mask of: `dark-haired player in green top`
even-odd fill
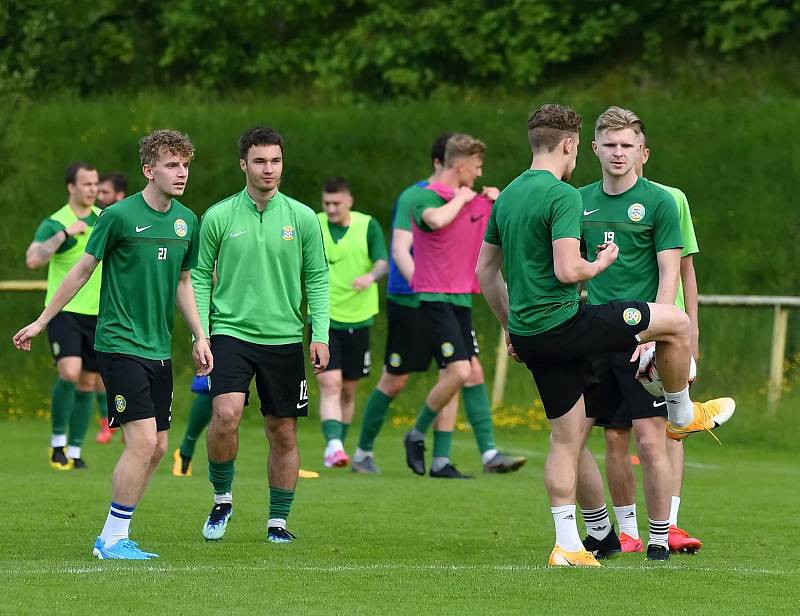
[[[108,414],[111,427],[122,426],[126,446],[114,470],[111,507],[101,534],[95,542],[93,554],[100,559],[148,560],[158,555],[144,551],[128,538],[131,517],[154,471],[166,451],[172,399],[171,341],[176,303],[195,338],[193,354],[199,374],[207,374],[213,367],[213,359],[199,320],[189,270],[196,264],[198,245],[198,222],[193,212],[175,200],[185,189],[194,148],[188,137],[176,131],[158,130],[140,140],[139,154],[147,184],[143,191],[123,200],[103,211],[82,257],[65,278],[41,316],[14,336],[14,344],[21,350],[30,350],[31,342],[88,281],[102,259],[104,264],[100,296],[100,309],[95,344],[101,372],[109,397]]]

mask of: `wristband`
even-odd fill
[[[66,229],[62,229],[61,232],[63,232],[64,236],[64,240],[62,241],[67,241],[69,238],[70,237]]]

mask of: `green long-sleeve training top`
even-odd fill
[[[328,269],[320,226],[315,212],[305,205],[278,192],[267,204],[263,212],[259,212],[255,203],[245,189],[211,207],[202,218],[198,264],[192,275],[198,310],[205,333],[209,336],[209,324],[214,335],[227,335],[256,344],[275,345],[302,342],[303,319],[301,312],[302,293],[301,280],[305,280],[305,290],[313,331],[313,341],[328,343],[329,313]],[[212,291],[212,273],[216,264],[217,282]],[[212,300],[216,311],[209,315]]]

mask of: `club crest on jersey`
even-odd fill
[[[291,226],[284,226],[282,229],[282,239],[288,241],[294,240],[295,235],[295,229]]]
[[[126,399],[121,395],[116,395],[114,399],[115,407],[117,412],[121,413],[125,411],[127,404]]]
[[[186,222],[182,219],[177,219],[174,224],[174,231],[178,237],[185,237],[188,231],[188,226]]]
[[[402,356],[398,353],[391,353],[389,359],[389,363],[391,367],[397,368],[401,365],[402,361]]]
[[[641,312],[637,309],[633,308],[627,308],[623,313],[623,318],[626,323],[631,326],[637,325],[641,322],[642,316]]]
[[[630,220],[634,222],[638,222],[642,220],[645,216],[646,211],[644,206],[639,203],[633,203],[628,209],[628,216]]]
[[[444,342],[441,346],[442,357],[449,358],[454,354],[454,347],[452,343],[448,342]]]

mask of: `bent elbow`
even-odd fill
[[[555,274],[556,278],[563,284],[577,284],[580,280],[576,273],[571,271],[567,271],[556,269]]]
[[[26,260],[25,262],[27,267],[32,270],[37,269],[41,266],[41,262],[37,258],[30,256],[26,256]]]

